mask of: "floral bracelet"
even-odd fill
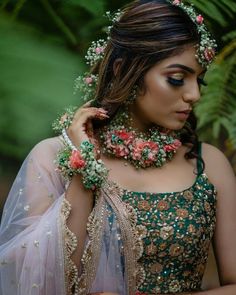
[[[94,190],[101,187],[103,182],[106,178],[108,171],[104,164],[101,160],[96,160],[94,152],[94,145],[87,141],[83,141],[78,149],[72,149],[68,144],[64,150],[63,150],[58,154],[56,162],[59,170],[65,178],[71,179],[73,175],[78,175],[78,174],[82,175],[82,181],[85,187],[85,188],[89,189]]]

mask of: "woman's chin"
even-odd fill
[[[177,122],[162,124],[157,123],[157,125],[158,125],[166,129],[174,130],[178,131],[176,130],[181,130],[184,126],[186,121],[180,121],[182,122]]]

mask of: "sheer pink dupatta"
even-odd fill
[[[59,295],[65,295],[64,262],[60,212],[64,189],[64,184],[59,174],[55,172],[54,162],[55,156],[55,151],[61,148],[61,141],[57,138],[46,140],[38,144],[27,157],[18,174],[10,192],[4,208],[0,230],[0,295],[22,295],[31,294],[50,295],[54,294]]]
[[[97,200],[94,208],[90,215],[87,227],[88,236],[84,251],[82,262],[82,271],[79,277],[73,271],[73,263],[70,259],[73,246],[70,239],[73,235],[66,226],[66,219],[70,211],[70,205],[64,197],[65,189],[68,184],[55,169],[54,161],[57,153],[64,145],[59,138],[53,138],[40,142],[31,152],[23,164],[12,187],[5,205],[0,230],[0,295],[66,295],[85,294],[101,292],[110,292],[125,295],[135,293],[136,281],[142,281],[143,273],[137,262],[142,253],[142,238],[145,230],[136,224],[136,215],[133,209],[122,202],[119,190],[108,181],[100,191],[100,196]],[[74,284],[70,285],[70,280],[73,276]],[[75,284],[78,291],[73,291]]]

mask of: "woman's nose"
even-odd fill
[[[200,98],[200,90],[199,85],[196,81],[196,83],[189,85],[188,90],[187,88],[184,94],[183,93],[183,98],[185,102],[192,103],[192,104],[197,102]]]

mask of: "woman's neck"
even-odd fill
[[[128,111],[130,118],[130,127],[137,130],[141,132],[148,132],[153,125],[147,118],[136,109],[134,105],[130,106]]]

